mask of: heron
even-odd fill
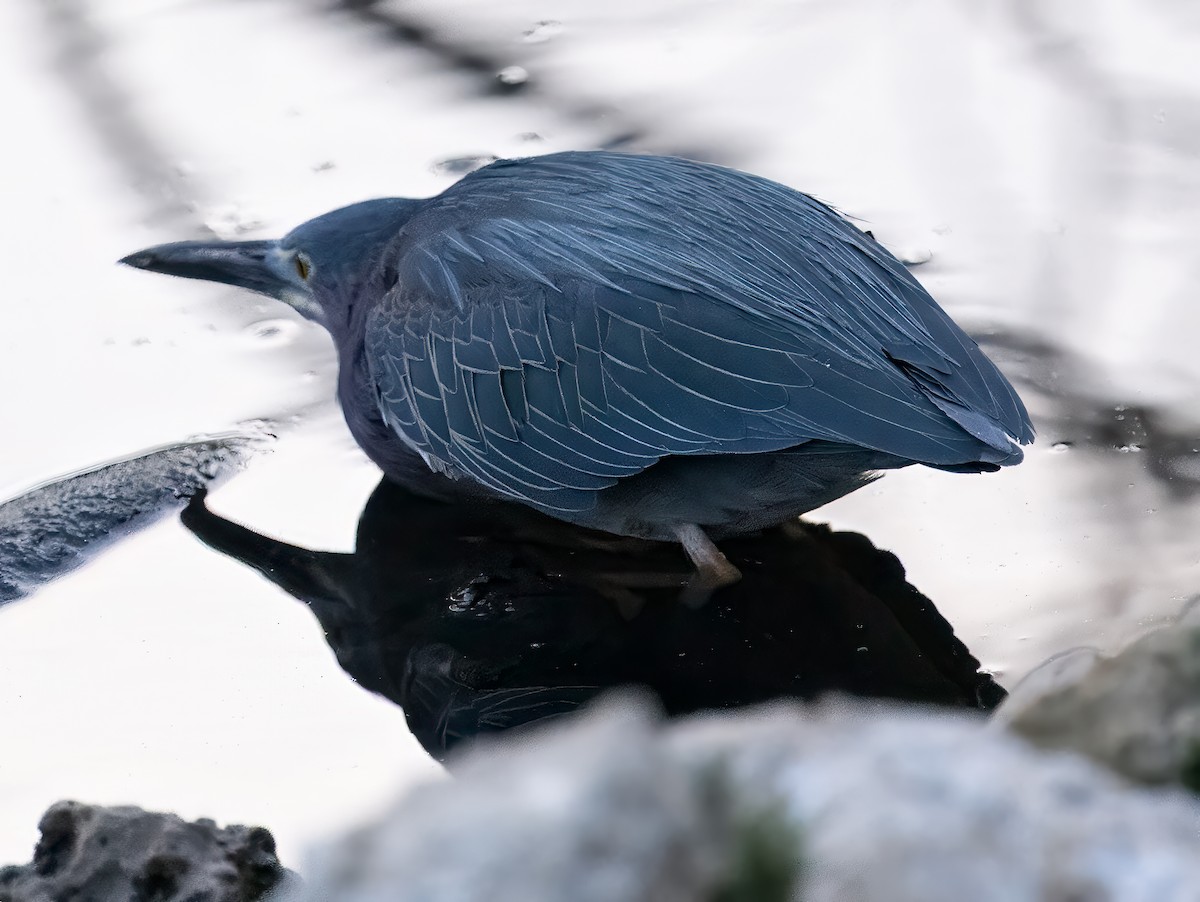
[[[740,578],[715,541],[783,523],[865,485],[884,471],[917,464],[957,473],[987,472],[1020,462],[1035,430],[1013,385],[893,255],[839,212],[805,193],[744,171],[672,157],[583,151],[498,161],[468,174],[434,198],[375,198],[319,215],[277,240],[181,241],[143,249],[120,261],[139,269],[233,285],[280,300],[330,332],[338,355],[337,395],[352,437],[389,478],[423,497],[481,503],[492,498],[519,502],[558,519],[608,533],[681,543],[696,569],[695,584],[710,591]]]

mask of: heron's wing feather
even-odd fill
[[[935,465],[1012,460],[1033,432],[1008,382],[893,258],[826,207],[766,181],[769,191],[752,211],[729,186],[704,196],[702,178],[691,192],[717,213],[698,220],[677,197],[673,207],[649,191],[600,190],[588,180],[564,195],[559,177],[554,191],[537,191],[537,179],[522,181],[524,216],[489,200],[489,182],[476,182],[469,226],[439,209],[409,225],[416,238],[396,250],[395,285],[368,323],[368,350],[384,414],[399,434],[436,466],[460,469],[507,495],[566,512],[591,506],[596,492],[668,455],[775,451],[814,439],[851,443]]]
[[[495,164],[464,180],[441,197],[442,209],[456,210],[465,198],[479,211],[495,210],[493,223],[515,238],[528,264],[545,265],[544,245],[566,258],[564,263],[611,279],[614,272],[708,295],[765,322],[772,332],[785,332],[880,372],[898,364],[942,411],[982,442],[1008,454],[1009,436],[1021,444],[1033,440],[1033,428],[1023,405],[1010,384],[967,335],[956,326],[898,260],[830,208],[785,186],[746,173],[678,159],[612,154],[567,153]],[[553,247],[555,225],[561,246]]]

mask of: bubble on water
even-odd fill
[[[1052,444],[1049,449],[1051,453],[1064,453],[1072,449],[1074,443],[1069,441],[1060,441]]]
[[[279,319],[269,319],[253,323],[246,328],[245,333],[256,346],[264,346],[277,347],[290,343],[298,332],[299,325],[291,320]]]
[[[431,168],[434,173],[442,175],[464,175],[498,160],[497,155],[487,154],[479,154],[445,158],[434,162]]]
[[[504,68],[497,72],[496,77],[497,82],[506,87],[515,87],[523,85],[529,80],[529,73],[525,68],[517,65],[512,65]]]
[[[543,43],[552,39],[562,33],[564,26],[559,20],[543,20],[537,22],[522,33],[521,40],[525,43]]]
[[[480,575],[473,578],[468,582],[450,593],[449,598],[448,610],[457,613],[468,613],[480,601],[487,581],[486,577]],[[487,615],[486,612],[475,612],[479,616]]]
[[[224,240],[230,240],[262,226],[262,221],[250,212],[237,204],[228,204],[211,208],[202,214],[202,224],[217,237]]]

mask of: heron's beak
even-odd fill
[[[123,258],[118,262],[140,269],[182,277],[233,285],[285,301],[285,291],[294,290],[294,286],[277,270],[277,260],[281,256],[276,241],[260,240],[234,242],[212,241],[186,241],[160,245],[140,250]]]

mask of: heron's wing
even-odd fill
[[[371,316],[365,338],[382,410],[391,426],[434,465],[462,470],[507,495],[562,511],[590,508],[596,492],[668,455],[766,452],[817,439],[854,444],[937,465],[1014,461],[1033,432],[1011,386],[894,258],[832,211],[803,195],[753,179],[754,194],[699,179],[687,168],[688,202],[663,200],[664,185],[682,192],[674,169],[644,191],[586,180],[565,193],[560,172],[540,194],[537,179],[522,179],[521,215],[487,215],[511,188],[501,183],[490,207],[487,180],[472,185],[473,215],[447,227],[438,212],[409,226],[417,238],[397,251],[394,288]],[[750,177],[715,169],[723,180]],[[692,207],[710,209],[701,219]]]

